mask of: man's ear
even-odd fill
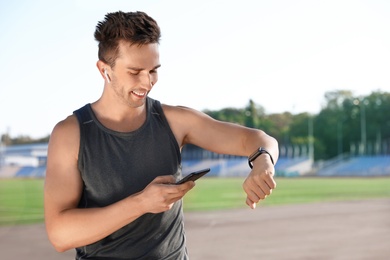
[[[102,61],[100,59],[96,64],[99,71],[102,76],[107,82],[108,83],[112,82],[111,81],[111,79],[109,75],[110,66]]]

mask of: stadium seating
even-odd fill
[[[14,177],[21,178],[41,178],[45,176],[46,170],[46,160],[47,144],[34,144],[9,147],[1,151],[0,166],[0,178],[10,178]],[[390,155],[382,155],[380,156],[365,156],[353,157],[345,159],[341,158],[323,163],[323,168],[317,170],[316,176],[390,176]],[[212,169],[206,176],[218,176],[222,177],[239,176],[246,176],[250,171],[246,157],[218,156],[214,155],[208,159],[200,158],[196,159],[190,156],[183,156],[182,165],[182,171],[183,175],[205,168]],[[313,161],[306,156],[294,157],[282,157],[279,158],[275,168],[276,176],[283,177],[292,177],[305,175],[309,173],[313,174]],[[35,159],[33,164],[30,159]]]
[[[45,176],[46,168],[46,166],[37,166],[39,167],[25,166],[27,167],[22,167],[17,173],[16,171],[15,177],[34,178],[40,178]]]
[[[383,176],[390,175],[390,158],[389,154],[384,156],[363,156],[353,157],[349,159],[341,161],[332,165],[326,167],[318,171],[317,174],[319,176]]]

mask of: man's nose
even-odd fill
[[[149,73],[147,73],[143,78],[143,84],[145,88],[151,88],[153,86],[155,82],[153,82],[153,76]]]

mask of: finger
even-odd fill
[[[258,184],[254,182],[245,181],[243,185],[244,190],[247,195],[248,199],[249,199],[253,202],[257,203],[260,199],[262,195],[264,197],[265,194],[262,191],[258,186],[260,184]]]
[[[261,199],[265,199],[264,198],[272,193],[272,189],[269,186],[265,181],[263,181],[258,184],[259,185],[259,189],[261,190],[265,197],[262,197],[260,196]]]
[[[173,186],[177,189],[175,190],[186,191],[187,191],[191,189],[196,185],[194,181],[188,181],[186,182],[181,184],[171,185]]]
[[[178,185],[171,185],[173,184],[166,185],[167,191],[167,193],[181,198],[182,197],[190,190],[195,186],[195,182],[191,181],[188,181],[188,182]]]
[[[269,188],[272,189],[276,188],[276,183],[273,177],[274,176],[268,175],[270,177],[266,178],[265,177],[265,181]]]
[[[252,197],[252,201],[259,202],[257,201],[261,199],[265,199],[266,196],[271,194],[271,190],[269,186],[267,184],[264,179],[258,178],[257,179],[256,177],[255,182],[251,183],[251,185],[249,188],[258,198],[258,200],[254,200]],[[248,191],[247,194],[249,195]]]
[[[189,181],[185,182],[181,184],[175,185],[178,187],[184,190],[189,190],[191,189],[196,185],[194,181]]]
[[[255,209],[256,207],[256,203],[252,201],[247,197],[246,202],[246,203],[251,209]]]
[[[256,191],[253,189],[252,189],[248,191],[247,194],[248,199],[250,199],[250,201],[256,203],[260,201],[262,195],[263,197],[265,196],[262,192],[262,191],[258,189],[258,191]]]
[[[169,197],[168,201],[171,203],[173,203],[183,198],[186,194],[191,188],[189,189],[181,190],[177,190],[177,192],[171,193],[168,194]]]
[[[175,178],[171,175],[162,175],[164,176],[159,176],[154,179],[153,182],[163,184],[168,184],[175,183]]]

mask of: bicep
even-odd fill
[[[194,126],[190,130],[186,138],[186,143],[191,143],[203,148],[217,153],[241,155],[246,155],[246,149],[245,144],[247,136],[251,134],[252,130],[243,126],[228,122],[219,121],[204,115],[200,115],[199,117],[194,119]]]
[[[254,149],[260,145],[268,147],[267,143],[268,137],[263,131],[257,129],[245,127],[237,124],[216,120],[204,113],[187,107],[176,107],[164,105],[164,113],[165,113],[172,130],[181,148],[184,144],[192,144],[213,152],[224,154],[227,154],[243,156],[248,156]]]
[[[186,123],[182,127],[185,131],[183,140],[183,144],[192,144],[213,152],[226,154],[243,155],[247,155],[248,151],[246,144],[250,136],[254,136],[259,134],[259,130],[249,128],[233,123],[216,120],[202,112],[187,108],[183,108],[183,112],[180,116],[184,118]]]
[[[44,193],[45,217],[50,223],[50,220],[65,210],[77,207],[81,195],[82,181],[78,170],[77,163],[79,144],[79,135],[78,124],[72,120],[67,119],[57,124],[52,133],[49,141],[47,167],[45,181]]]

